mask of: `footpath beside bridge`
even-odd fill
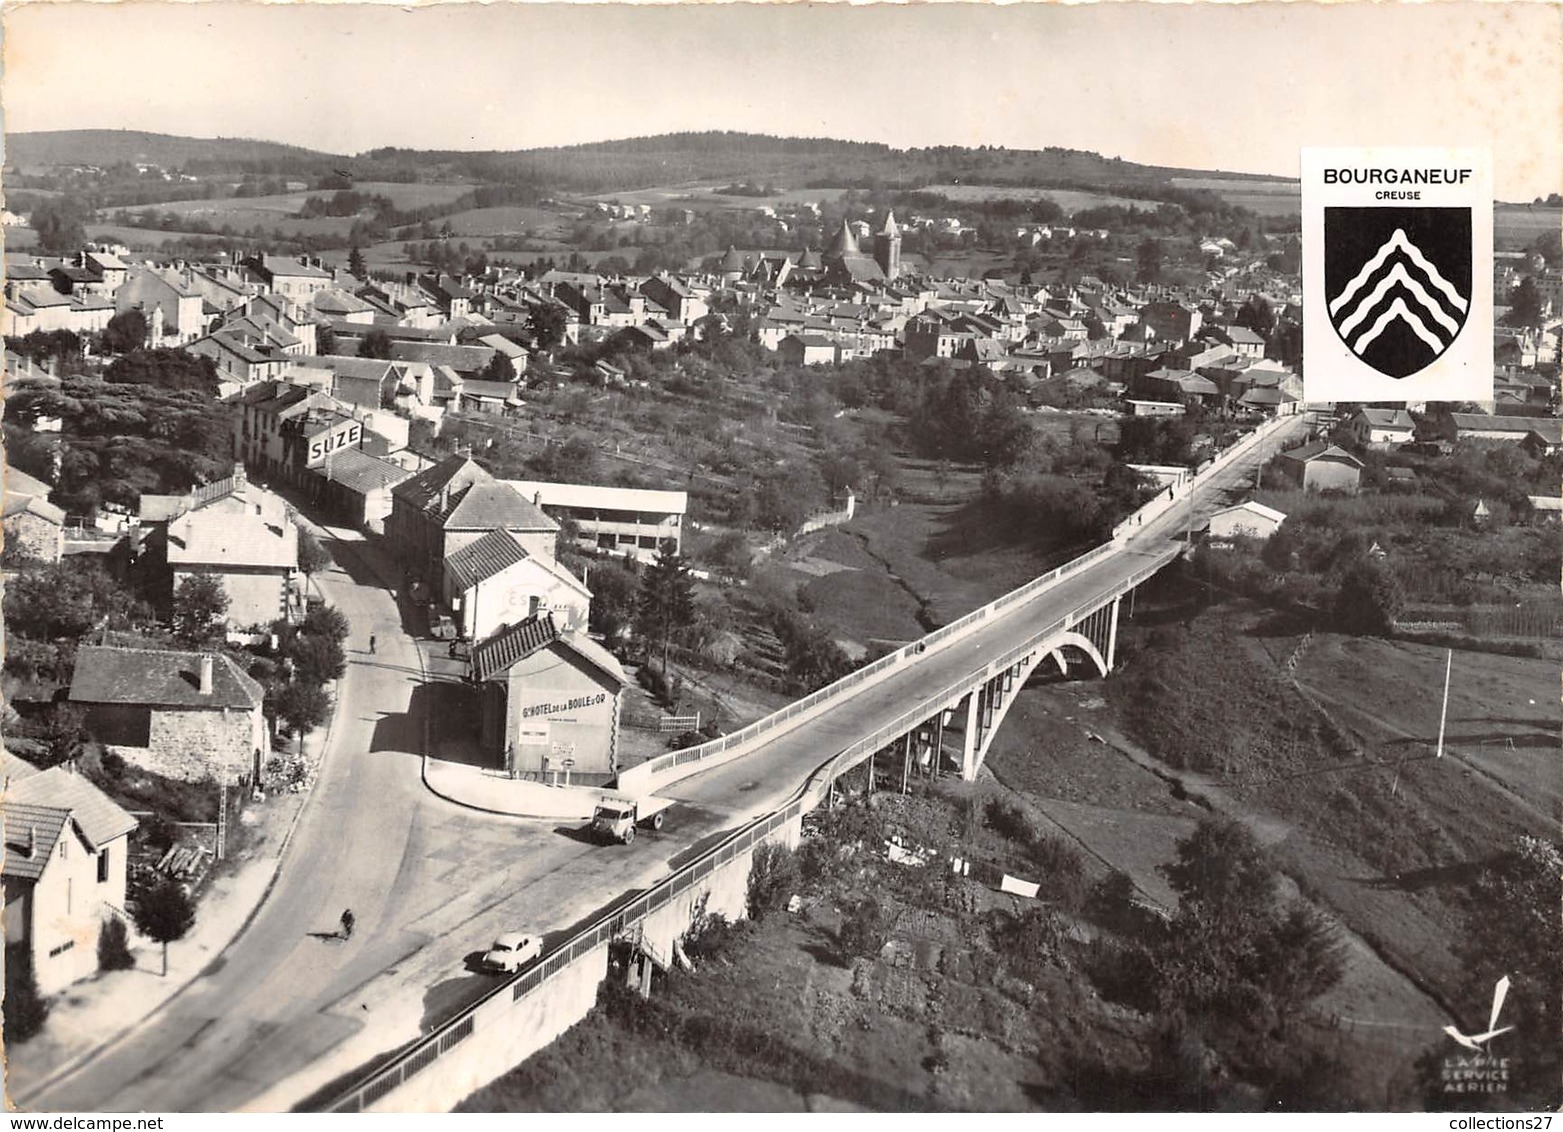
[[[963,778],[974,778],[1015,696],[1039,665],[1084,666],[1106,676],[1116,659],[1117,626],[1123,599],[1184,552],[1186,544],[1171,537],[1193,526],[1199,502],[1213,503],[1304,426],[1301,417],[1273,420],[1213,461],[1173,497],[1153,500],[1106,544],[746,728],[709,743],[661,756],[620,776],[620,788],[632,792],[674,792],[683,798],[727,797],[752,788],[756,779],[803,782],[783,806],[754,819],[646,891],[633,895],[554,948],[533,968],[502,983],[461,1013],[324,1100],[318,1094],[309,1106],[330,1111],[444,1111],[548,1043],[590,1011],[614,942],[629,942],[642,954],[667,955],[700,909],[741,917],[752,851],[767,840],[795,845],[803,815],[829,796],[836,778],[878,756],[900,761],[903,775],[914,762],[955,767]]]

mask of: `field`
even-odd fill
[[[754,209],[812,202],[821,203],[837,199],[848,190],[840,188],[783,188],[774,195],[754,196],[723,194],[716,191],[735,182],[729,180],[719,183],[693,182],[598,194],[582,198],[589,209],[593,202],[628,204],[646,204],[656,208],[685,208],[695,211],[705,211],[721,209]],[[763,183],[774,183],[774,178],[761,176],[755,179]]]
[[[1285,215],[1299,213],[1301,209],[1299,181],[1274,181],[1216,178],[1172,178],[1172,186],[1183,189],[1212,191],[1234,206],[1245,207],[1261,215]]]
[[[1496,246],[1502,250],[1525,248],[1539,236],[1549,232],[1558,233],[1563,227],[1563,209],[1523,205],[1497,204],[1494,211],[1494,233]]]
[[[189,238],[204,239],[211,238],[204,234],[191,233],[115,225],[87,224],[86,229],[89,238],[93,240],[120,243],[134,250],[148,250],[160,248],[167,242]]]
[[[310,190],[258,197],[176,201],[134,206],[129,211],[138,212],[148,209],[198,218],[219,227],[224,224],[240,227],[271,223],[297,213],[309,196],[331,196],[331,190]],[[405,210],[449,203],[473,188],[469,183],[440,183],[358,182],[352,190],[365,195],[388,197],[397,208]]]
[[[995,200],[1015,200],[1024,201],[1051,200],[1070,214],[1081,210],[1107,206],[1153,208],[1157,202],[1103,193],[1071,190],[973,184],[936,184],[927,186],[924,191],[940,194],[956,202],[977,202]]]
[[[454,235],[463,237],[520,236],[530,228],[539,239],[562,239],[568,235],[568,219],[557,212],[546,209],[517,206],[504,206],[462,211],[442,220],[441,225],[448,223]]]
[[[122,210],[137,218],[148,210],[201,222],[217,231],[226,226],[241,233],[258,226],[270,232],[276,230],[287,236],[327,235],[346,236],[356,217],[294,218],[309,196],[328,196],[330,191],[300,191],[261,197],[191,200],[100,210],[99,219],[108,220]],[[389,197],[398,208],[409,209],[449,203],[470,190],[472,186],[458,183],[412,184],[385,182],[362,182],[354,186],[356,192]],[[159,246],[172,232],[114,226],[127,234],[113,236],[133,246]]]

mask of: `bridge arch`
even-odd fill
[[[1070,630],[1052,642],[1048,655],[1054,658],[1059,667],[1061,674],[1068,675],[1068,666],[1065,648],[1073,647],[1086,656],[1094,665],[1099,675],[1105,678],[1108,674],[1109,668],[1107,661],[1097,646],[1087,636]]]

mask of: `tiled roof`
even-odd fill
[[[189,513],[169,525],[168,560],[170,566],[230,566],[263,567],[279,570],[297,568],[298,528],[290,522],[275,523],[263,515],[208,512]]]
[[[444,490],[455,492],[474,483],[491,479],[490,474],[468,456],[458,454],[446,458],[398,485],[392,494],[420,510],[427,510]]]
[[[411,477],[413,473],[390,462],[371,455],[357,448],[349,447],[333,453],[327,461],[308,470],[331,482],[339,483],[352,491],[363,494],[397,484]]]
[[[1450,418],[1458,430],[1504,432],[1522,436],[1547,422],[1543,418],[1519,416],[1490,415],[1478,413],[1451,413]]]
[[[49,485],[17,469],[7,468],[4,474],[4,514],[8,516],[25,511],[55,523],[63,524],[66,516],[64,511],[47,500],[51,489]]]
[[[616,658],[600,645],[582,633],[560,633],[550,614],[544,613],[502,630],[474,647],[472,656],[473,676],[481,682],[499,675],[527,656],[556,643],[570,650],[599,670],[612,681],[622,686],[629,682]]]
[[[559,634],[551,613],[543,613],[502,630],[476,645],[472,652],[473,676],[480,681],[487,680],[507,670],[520,660],[557,641]]]
[[[57,767],[11,782],[4,801],[8,807],[12,802],[63,810],[69,813],[90,845],[97,849],[136,828],[136,820],[85,777],[66,768]]]
[[[436,518],[447,529],[484,529],[506,528],[529,531],[558,530],[557,525],[538,508],[507,485],[495,480],[486,470],[466,456],[456,454],[396,486],[392,495],[415,508]]]
[[[3,818],[5,847],[3,873],[7,879],[37,880],[52,855],[61,833],[70,817],[69,811],[58,807],[12,801],[8,792],[6,799],[0,802],[0,818]]]
[[[477,380],[468,378],[463,384],[461,393],[465,396],[506,401],[517,398],[517,387],[511,382]]]
[[[1221,509],[1214,514],[1221,515],[1242,511],[1255,514],[1279,523],[1286,518],[1286,514],[1255,501],[1251,500],[1239,504]]]
[[[1364,407],[1359,411],[1370,426],[1378,428],[1394,428],[1413,429],[1414,423],[1406,409],[1391,409]]]
[[[331,278],[329,273],[319,268],[282,257],[266,255],[260,257],[261,268],[268,274],[273,275],[327,279]]]
[[[506,485],[495,481],[473,485],[462,494],[445,518],[445,529],[489,529],[504,527],[526,531],[554,531],[559,526],[540,509]]]
[[[1556,445],[1563,444],[1563,421],[1555,418],[1535,418],[1530,432],[1534,433],[1550,445]]]
[[[1281,453],[1284,458],[1304,462],[1315,459],[1324,459],[1340,462],[1347,462],[1360,468],[1365,465],[1350,453],[1332,444],[1325,442],[1317,442]]]
[[[488,365],[495,352],[491,346],[456,346],[443,344],[400,341],[391,342],[392,359],[398,361],[424,362],[436,365],[446,365],[460,373],[480,371]]]
[[[443,564],[445,576],[456,584],[459,591],[464,591],[531,557],[511,531],[497,528],[470,544],[447,555]]]
[[[260,705],[264,694],[262,687],[225,654],[99,646],[82,646],[78,651],[70,692],[72,702],[173,707],[251,709]],[[201,657],[213,657],[213,691],[203,696],[198,688]]]

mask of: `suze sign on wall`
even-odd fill
[[[338,431],[323,434],[311,441],[309,448],[308,465],[313,466],[321,462],[331,453],[358,444],[362,435],[362,425],[355,421]]]

